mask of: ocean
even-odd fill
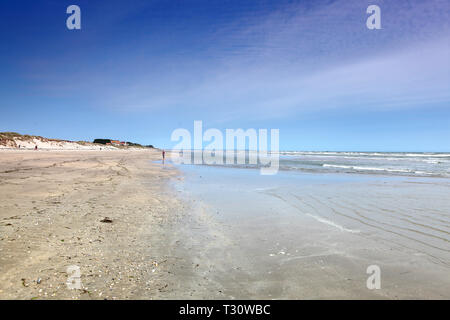
[[[315,152],[288,151],[284,152],[280,152],[280,170],[296,170],[312,172],[364,173],[373,174],[400,175],[446,177],[450,177],[450,153],[409,153],[387,152]]]
[[[303,151],[282,151],[278,153],[279,157],[279,170],[284,171],[295,171],[317,173],[342,173],[396,175],[406,176],[429,177],[435,177],[450,178],[450,153],[427,153],[395,152],[325,152]],[[221,166],[254,169],[258,169],[263,166],[260,162],[253,164],[249,162],[249,154],[258,155],[254,152],[244,151],[239,155],[235,155],[235,160],[233,164],[226,164],[224,156],[220,164],[207,164],[214,166]],[[201,151],[194,151],[191,156],[192,164],[194,158],[193,154],[199,154]],[[242,159],[241,163],[238,163],[237,159]],[[271,154],[272,158],[278,154]],[[270,159],[263,157],[269,162]]]

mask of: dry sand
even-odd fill
[[[158,150],[132,151],[117,151],[0,151],[0,299],[107,299],[156,298],[169,288],[166,253],[168,245],[165,241],[167,225],[179,218],[181,205],[166,185],[168,179],[177,179],[177,171],[169,166],[164,166],[150,161],[161,158]],[[69,290],[65,284],[68,278],[67,267],[72,265],[79,266],[82,286],[81,290]],[[102,222],[106,216],[113,222]]]

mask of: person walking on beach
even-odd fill
[[[165,158],[165,150],[162,150],[162,158],[164,164]]]
[[[37,144],[36,146],[35,144],[35,150],[39,149],[38,148]]]

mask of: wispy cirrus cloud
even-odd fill
[[[229,120],[252,114],[262,118],[287,117],[299,112],[332,108],[401,108],[422,106],[449,101],[447,85],[449,81],[449,33],[447,1],[420,2],[376,1],[382,8],[382,30],[368,30],[365,25],[366,9],[370,1],[319,1],[291,3],[274,10],[246,10],[230,19],[224,18],[205,30],[198,30],[193,39],[184,39],[192,34],[172,25],[157,29],[163,34],[130,34],[130,39],[118,41],[112,40],[104,57],[95,49],[79,55],[74,67],[68,67],[68,72],[61,72],[61,64],[70,64],[70,56],[41,64],[36,60],[28,62],[29,81],[36,90],[59,95],[70,94],[83,96],[96,107],[123,112],[143,112],[162,110]],[[152,5],[141,4],[140,10],[148,12],[151,21]],[[137,10],[128,10],[122,19],[129,19]],[[121,22],[121,14],[116,13],[113,20]],[[178,41],[192,46],[177,45]],[[96,39],[94,32],[89,41]],[[125,41],[133,46],[125,46]]]

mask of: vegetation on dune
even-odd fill
[[[138,143],[130,142],[126,142],[126,146],[124,145],[114,145],[117,147],[128,147],[147,148],[153,148],[153,146],[151,145],[142,145]],[[113,144],[111,143],[115,140],[109,139],[96,139],[92,142],[94,143],[107,145],[105,144]]]
[[[18,137],[22,137],[24,136],[20,134],[15,132],[0,132],[0,139],[12,139]]]
[[[111,143],[111,139],[96,139],[92,142],[95,143],[100,144],[104,144],[106,145],[107,143]]]
[[[27,134],[23,135],[19,133],[13,132],[0,132],[0,140],[9,140],[18,139],[24,141],[25,141],[33,139],[38,139],[45,142],[49,141],[58,142],[72,142],[72,141],[57,139],[50,138],[46,138],[41,136],[29,135]]]

